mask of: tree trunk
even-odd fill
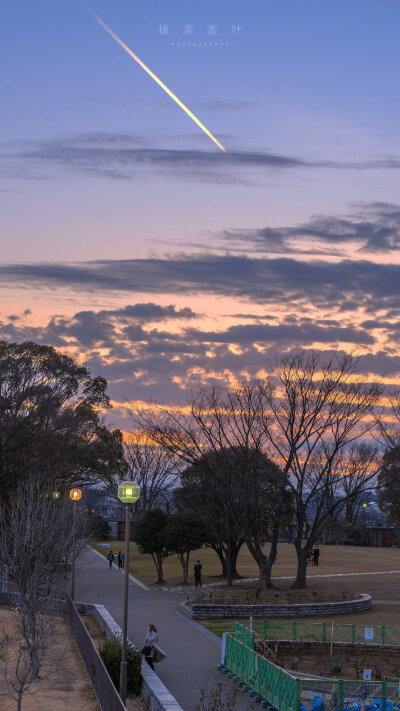
[[[212,548],[216,553],[221,563],[222,568],[221,577],[226,577],[226,562],[225,558],[224,553],[221,546],[219,544],[215,544],[211,546]]]
[[[301,544],[301,540],[296,539],[295,544],[296,551],[297,557],[297,573],[296,578],[293,584],[292,583],[292,588],[301,589],[307,587],[307,554],[311,547],[308,542],[303,549]]]
[[[153,561],[155,565],[157,572],[158,578],[156,582],[156,584],[161,584],[165,583],[165,581],[163,575],[163,558],[158,554],[152,554]]]
[[[232,572],[233,578],[238,579],[242,578],[242,576],[238,573],[237,568],[237,563],[238,555],[243,544],[243,541],[238,541],[240,542],[237,542],[232,545],[231,562]]]
[[[226,549],[225,555],[226,559],[226,573],[227,585],[229,586],[233,586],[232,564],[232,558],[231,560],[232,551],[230,546],[229,545]]]
[[[183,578],[182,583],[180,584],[187,585],[188,583],[188,576],[189,560],[190,552],[188,552],[185,558],[185,554],[181,553],[177,553],[182,566]]]

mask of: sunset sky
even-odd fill
[[[80,2],[73,0],[2,0],[0,7],[1,97],[1,220],[0,338],[8,340],[32,339],[70,352],[95,373],[107,377],[114,406],[108,422],[126,428],[126,401],[139,400],[182,405],[201,382],[230,384],[238,378],[267,373],[277,354],[301,348],[358,351],[361,372],[398,386],[400,369],[400,0],[91,0],[91,8],[197,116],[228,151],[225,155],[95,21]]]

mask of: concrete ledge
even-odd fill
[[[149,707],[150,711],[182,711],[182,709],[177,701],[168,690],[156,674],[143,659],[141,668],[142,678],[142,694]],[[93,615],[101,628],[108,637],[121,635],[122,631],[120,627],[104,606],[90,603],[78,603],[76,605],[79,611],[84,613]]]
[[[179,609],[185,614],[194,619],[227,618],[265,618],[317,616],[345,614],[365,611],[371,609],[372,599],[369,594],[361,594],[357,599],[353,600],[327,603],[278,604],[274,605],[238,604],[189,603],[191,604],[181,603]]]

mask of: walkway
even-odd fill
[[[167,595],[160,592],[152,592],[130,581],[129,601],[128,633],[138,648],[143,647],[147,623],[154,623],[160,632],[160,645],[168,654],[167,658],[156,667],[157,674],[185,711],[192,711],[200,696],[199,688],[207,683],[209,687],[224,678],[215,670],[220,660],[220,641],[212,634],[196,623],[177,611],[179,602],[186,599],[185,595]],[[123,593],[123,576],[114,565],[110,572],[107,560],[92,550],[87,548],[77,563],[75,599],[79,601],[103,604],[122,627]],[[245,704],[241,704],[239,708],[248,708],[250,703],[246,700]]]

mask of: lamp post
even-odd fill
[[[362,505],[363,507],[363,527],[364,531],[363,536],[363,544],[365,540],[366,526],[366,509],[368,505],[365,501]]]
[[[131,505],[139,499],[140,495],[140,489],[139,485],[131,481],[124,481],[118,487],[118,497],[125,507],[125,552],[124,565],[125,569],[124,582],[124,607],[122,637],[122,653],[120,669],[120,697],[124,704],[126,703],[127,687],[127,663],[126,659],[127,641],[128,596],[129,584],[129,554],[130,532],[130,517]]]
[[[74,488],[70,490],[69,495],[72,501],[73,519],[73,528],[72,532],[73,536],[72,549],[72,569],[71,592],[71,598],[74,602],[75,590],[75,531],[76,509],[76,503],[80,500],[82,495],[82,491],[78,488]]]

